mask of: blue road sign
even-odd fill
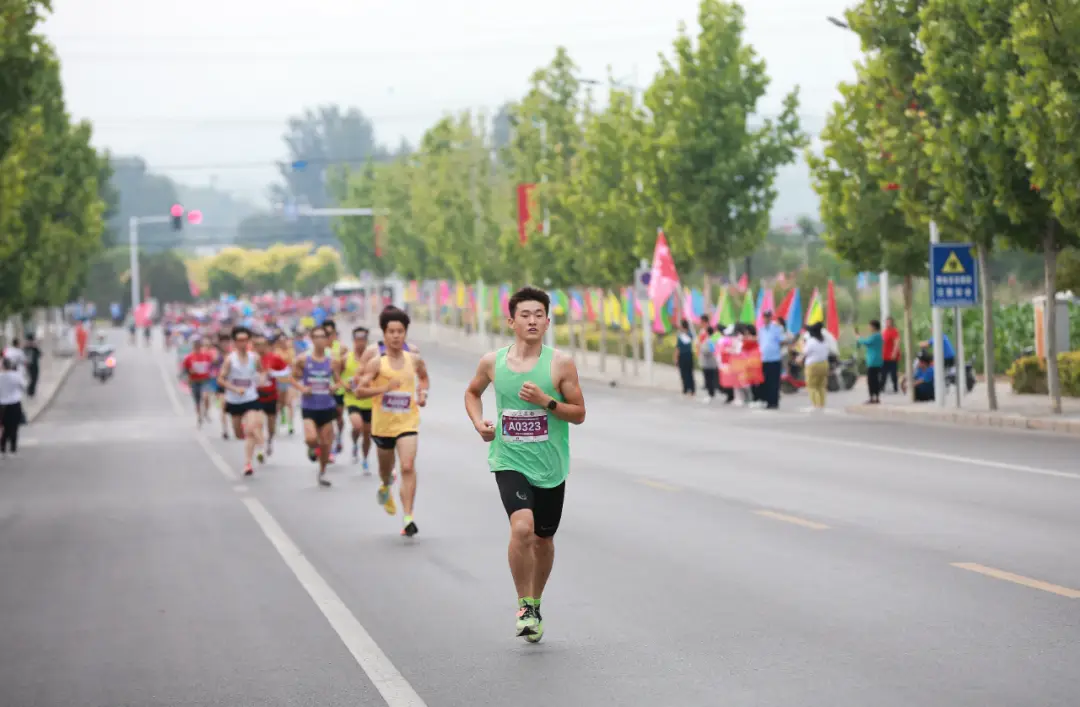
[[[979,286],[978,265],[973,244],[969,243],[941,243],[931,244],[930,261],[931,289],[931,306],[943,308],[963,308],[976,306],[979,299]]]

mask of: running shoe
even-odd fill
[[[543,619],[541,615],[539,606],[533,606],[533,613],[535,614],[536,624],[532,634],[526,635],[524,637],[527,642],[533,643],[537,643],[543,638],[544,630]]]
[[[536,613],[536,608],[532,605],[523,603],[519,608],[517,615],[516,632],[516,637],[527,637],[533,635],[539,623]]]
[[[379,505],[383,507],[387,514],[392,515],[396,515],[396,504],[391,493],[391,487],[386,485],[381,485],[377,492],[377,500]]]

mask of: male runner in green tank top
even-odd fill
[[[585,418],[585,405],[575,364],[571,356],[542,345],[549,322],[550,299],[544,291],[525,286],[509,299],[510,326],[516,337],[513,345],[484,355],[465,393],[465,408],[480,437],[491,444],[488,457],[490,471],[494,473],[510,523],[509,564],[518,595],[517,635],[535,644],[543,637],[544,627],[540,609],[541,597],[555,560],[553,538],[561,521],[566,481],[569,471],[569,424],[581,424]],[[495,383],[497,424],[483,418],[482,396],[489,384]]]

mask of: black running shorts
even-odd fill
[[[554,536],[560,524],[563,510],[566,481],[553,488],[535,488],[522,473],[511,470],[502,470],[494,473],[504,507],[509,518],[516,511],[528,509],[533,511],[535,536],[547,538]]]
[[[240,403],[225,403],[225,413],[234,417],[241,417],[249,412],[256,411],[260,411],[262,408],[259,402],[257,400],[253,401]]]
[[[312,420],[317,429],[336,421],[337,417],[337,412],[336,408],[322,409],[310,409],[302,408],[302,418],[305,420]]]
[[[344,394],[336,394],[333,396],[335,401],[337,409],[341,409],[345,407]]]
[[[347,411],[349,415],[356,414],[360,415],[363,422],[367,424],[370,424],[372,417],[372,409],[370,408],[365,409],[355,406],[348,406]]]
[[[419,435],[417,431],[410,431],[392,437],[384,436],[372,436],[372,440],[377,448],[385,450],[394,450],[399,439],[406,437]]]

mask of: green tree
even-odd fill
[[[974,241],[978,247],[983,303],[983,351],[990,409],[997,409],[994,381],[994,332],[993,283],[989,257],[996,239],[1032,228],[1029,217],[1045,218],[1044,202],[1031,189],[1031,175],[1012,136],[1011,102],[1007,90],[1007,72],[1017,65],[1015,56],[1009,48],[1010,20],[1015,0],[928,0],[920,15],[922,23],[923,70],[916,80],[917,89],[929,95],[935,108],[933,116],[919,110],[926,152],[932,163],[931,181],[942,196],[941,217],[947,231],[959,234],[963,240]]]
[[[538,203],[541,213],[533,215],[537,222],[529,225],[526,244],[521,244],[516,227],[501,229],[500,252],[503,260],[511,271],[524,274],[526,280],[541,279],[533,284],[561,287],[581,284],[580,259],[576,247],[578,240],[577,225],[571,205],[571,183],[574,160],[583,146],[581,84],[575,75],[577,68],[564,47],[559,47],[550,65],[536,71],[531,78],[529,90],[521,101],[511,106],[512,133],[509,147],[502,153],[513,190],[520,184],[533,183],[538,185]],[[512,190],[504,204],[513,221],[517,224],[517,201]],[[541,233],[535,229],[538,225],[546,226]]]
[[[585,122],[583,146],[572,172],[566,202],[578,227],[579,252],[589,253],[589,257],[581,259],[579,270],[582,282],[607,288],[620,286],[630,282],[640,259],[649,257],[656,238],[656,226],[645,215],[654,213],[655,207],[649,203],[645,187],[652,170],[646,118],[635,104],[634,93],[612,86],[608,94],[608,105],[602,112],[589,114]]]
[[[1080,79],[1075,72],[1080,59],[1080,7],[1066,0],[1029,0],[1016,3],[1010,18],[1012,31],[1006,48],[999,48],[995,55],[994,77],[1005,86],[1011,103],[1011,136],[1016,142],[1031,172],[1027,198],[1015,198],[1007,204],[1014,221],[1027,227],[1010,239],[1019,246],[1043,252],[1045,260],[1045,294],[1049,302],[1055,302],[1058,253],[1066,246],[1077,244],[1077,234],[1080,230],[1080,186],[1076,182],[1077,151],[1080,135],[1075,112],[1080,106]],[[1060,387],[1055,336],[1047,339],[1047,381],[1053,412],[1061,413]],[[1047,329],[1052,332],[1056,326],[1056,306],[1047,307]],[[1042,196],[1037,204],[1034,196]]]
[[[899,191],[879,178],[881,155],[875,152],[880,124],[880,103],[874,83],[877,79],[869,66],[875,59],[857,66],[861,78],[856,84],[842,84],[839,88],[842,97],[828,117],[821,139],[826,148],[821,156],[807,152],[814,187],[821,197],[821,217],[826,228],[824,239],[830,249],[844,259],[856,271],[886,271],[904,277],[904,350],[905,374],[910,380],[913,349],[913,276],[925,274],[928,255],[928,241],[910,222],[899,206]]]
[[[795,161],[797,151],[807,144],[799,126],[797,89],[784,96],[782,114],[755,127],[751,123],[770,82],[764,62],[743,39],[745,13],[737,3],[714,0],[702,0],[699,11],[700,30],[695,43],[682,27],[674,45],[674,59],[663,59],[660,72],[646,94],[646,104],[653,117],[653,149],[657,151],[656,169],[650,188],[655,189],[655,203],[664,205],[662,222],[675,255],[714,272],[725,268],[730,258],[749,255],[766,237],[770,209],[776,197],[774,183],[778,167]]]

